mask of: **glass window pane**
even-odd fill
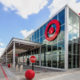
[[[60,23],[61,25],[65,23],[65,9],[61,11],[58,16],[59,18]]]
[[[36,38],[39,39],[39,28],[36,33]]]
[[[73,25],[71,26],[78,28],[79,26],[79,17],[71,10],[69,10],[69,25]]]

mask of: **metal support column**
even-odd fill
[[[15,68],[15,42],[13,42],[13,68]]]
[[[44,45],[44,66],[46,66],[46,45]]]
[[[65,56],[64,61],[65,59],[64,65],[65,63],[64,67],[65,65],[65,70],[68,70],[68,21],[69,17],[68,19],[69,15],[69,9],[66,5],[65,16]]]
[[[6,53],[6,66],[7,64],[7,60],[8,62],[7,55],[7,50]]]
[[[39,59],[39,64],[41,67],[41,48],[40,46],[40,50]]]
[[[24,64],[24,54],[23,56],[23,66]]]
[[[79,48],[79,69],[80,67],[80,16],[79,19],[79,42],[78,40]]]

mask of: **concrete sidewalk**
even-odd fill
[[[6,80],[2,71],[1,66],[0,69],[0,80]]]
[[[36,72],[36,74],[34,80],[80,80],[80,69],[76,69],[78,70],[70,70],[66,72],[62,72],[56,71],[48,72],[50,71],[46,72],[45,71],[43,72]],[[24,70],[22,73],[18,72],[14,72],[17,73],[15,74],[19,76],[17,77],[21,79],[19,80],[25,80],[24,74],[25,72]]]
[[[61,75],[61,74],[50,78],[50,77],[42,79],[39,80],[80,80],[80,71],[75,71],[77,72],[66,73]]]
[[[3,67],[3,68],[5,71],[9,79],[10,80],[19,80],[15,74],[14,72],[10,71],[10,69],[4,66]]]
[[[5,67],[0,64],[0,80],[18,80],[14,74],[8,70],[9,69]],[[14,75],[14,76],[13,77],[13,75]]]
[[[36,70],[36,74],[34,80],[80,80],[80,69],[73,70],[69,70],[65,72],[57,71],[41,70],[41,69],[37,71]],[[14,70],[16,69],[11,68],[3,67],[6,72],[7,73],[9,74],[7,74],[10,79],[8,80],[26,80],[24,75],[26,70],[28,69],[23,69],[25,70],[21,72],[19,71]]]
[[[41,70],[38,69],[38,71],[35,70],[36,75],[35,76],[34,80],[38,80],[52,76],[59,75],[59,74],[63,74],[65,72],[57,71],[53,71],[49,70],[51,71],[47,70],[43,70],[39,69]],[[12,72],[17,76],[17,79],[21,80],[25,80],[25,75],[24,77],[25,73],[25,72],[27,69],[26,70],[25,68],[23,72],[17,71],[15,69],[11,68],[8,70]]]

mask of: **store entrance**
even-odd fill
[[[69,66],[67,67],[72,68],[79,68],[79,44],[76,40],[76,42],[69,42],[68,51],[69,49],[68,54],[68,62]]]

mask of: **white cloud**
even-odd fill
[[[46,6],[48,2],[48,0],[0,0],[0,3],[4,5],[4,9],[6,12],[8,8],[9,9],[13,10],[18,14],[24,18],[28,18],[29,15],[38,13],[40,10],[44,8],[44,6]]]
[[[4,11],[8,11],[8,8],[4,7],[4,9],[3,7]]]
[[[4,50],[4,48],[1,48],[4,44],[1,42],[0,41],[0,56],[1,56]]]
[[[4,48],[0,48],[0,56],[3,54]]]
[[[63,7],[67,4],[69,6],[79,14],[80,12],[80,2],[77,2],[77,0],[53,0],[53,3],[52,1],[51,5],[48,6],[48,7],[50,11],[50,17],[53,15]]]
[[[3,44],[4,43],[0,42],[0,46],[3,46]]]
[[[33,28],[32,30],[28,31],[29,30],[23,30],[20,32],[24,37],[25,38],[29,36],[30,34],[34,32]]]

